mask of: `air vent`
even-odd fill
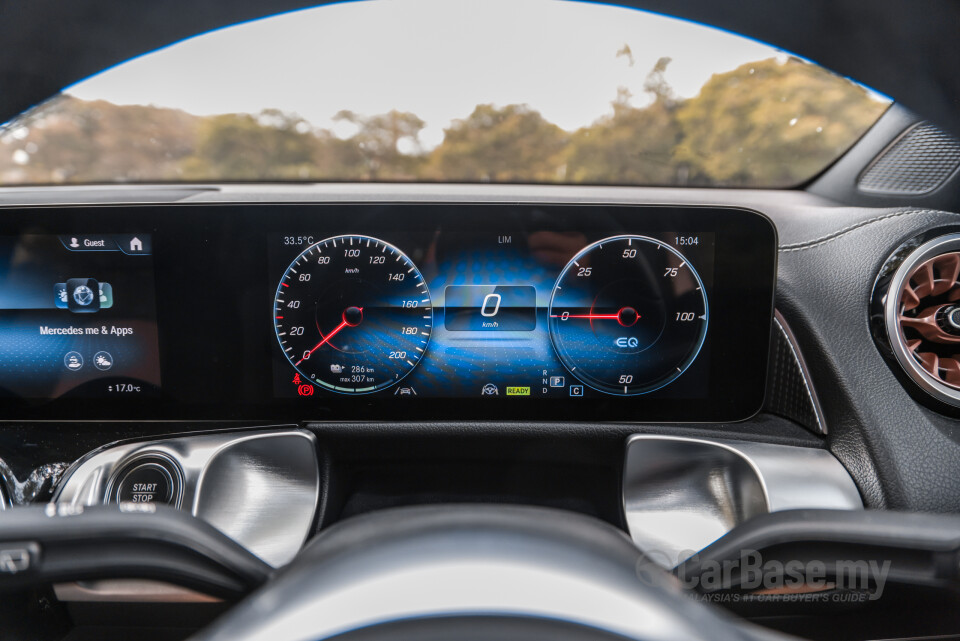
[[[951,234],[930,240],[911,252],[892,276],[884,305],[884,318],[890,346],[897,360],[911,378],[932,396],[951,405],[960,406],[960,281],[960,234]]]

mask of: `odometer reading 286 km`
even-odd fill
[[[568,263],[557,280],[549,307],[549,334],[560,359],[573,376],[594,389],[605,393],[624,396],[642,394],[664,387],[683,374],[696,358],[704,342],[708,325],[708,305],[701,279],[694,268],[682,254],[662,241],[642,236],[617,236],[596,242],[582,250]]]
[[[276,335],[285,356],[304,380],[324,389],[347,394],[361,394],[375,392],[392,386],[412,371],[426,352],[433,325],[433,314],[430,296],[422,275],[410,259],[396,247],[377,239],[364,236],[339,236],[316,242],[303,251],[288,267],[277,289],[274,308]]]

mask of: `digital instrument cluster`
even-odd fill
[[[446,233],[440,229],[425,252],[424,273],[406,253],[383,239],[361,234],[336,235],[309,244],[310,235],[292,246],[307,245],[286,268],[278,284],[272,310],[278,345],[293,371],[281,367],[278,393],[305,396],[328,392],[350,395],[389,393],[396,395],[443,397],[497,396],[536,397],[607,395],[636,396],[665,388],[686,373],[698,358],[709,331],[708,293],[704,278],[713,283],[714,234],[662,232],[655,236],[622,234],[590,242],[585,235],[536,230],[528,234],[485,232]],[[703,367],[696,385],[705,392],[708,375]],[[291,236],[277,235],[272,242],[289,246]],[[457,250],[444,252],[446,241]]]
[[[765,216],[742,208],[540,203],[234,203],[3,208],[0,226],[0,409],[8,419],[129,419],[313,421],[431,420],[526,420],[729,421],[747,418],[760,409],[764,395],[776,266],[776,230]]]

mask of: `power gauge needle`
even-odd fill
[[[554,314],[550,318],[573,319],[590,319],[591,325],[593,320],[617,320],[620,325],[624,327],[629,327],[635,324],[641,317],[637,310],[631,307],[623,307],[615,314],[596,314],[592,313],[586,314],[570,314],[566,312],[560,315]]]
[[[297,366],[312,355],[318,349],[329,342],[333,337],[346,327],[355,327],[359,325],[363,317],[363,308],[359,307],[349,307],[342,314],[342,322],[329,333],[315,346],[305,354],[303,358],[296,362],[294,366]]]
[[[619,314],[567,314],[555,315],[550,316],[553,318],[563,318],[586,319],[600,319],[619,320]]]

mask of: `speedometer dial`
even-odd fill
[[[618,395],[638,395],[664,387],[680,376],[694,361],[705,339],[708,323],[707,300],[700,277],[683,255],[663,242],[643,236],[617,236],[594,243],[577,254],[563,270],[555,286],[549,309],[549,327],[551,339],[560,359],[573,376],[598,391]]]
[[[433,312],[427,285],[414,263],[396,247],[377,239],[364,236],[337,236],[311,245],[290,264],[277,289],[274,310],[276,334],[282,350],[303,381],[336,392],[351,394],[371,393],[390,387],[411,372],[426,352],[433,325]]]

